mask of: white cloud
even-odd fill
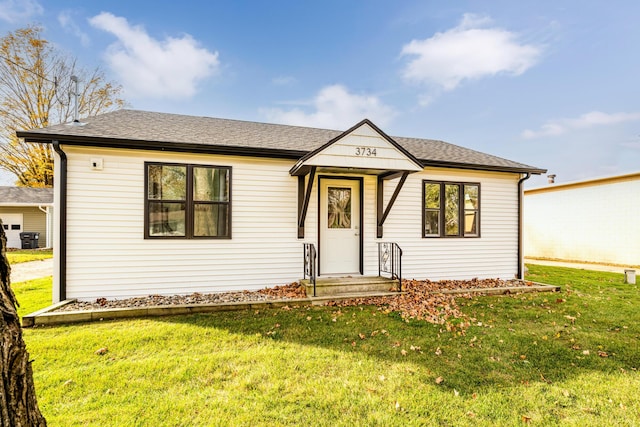
[[[378,125],[383,126],[388,125],[396,114],[392,108],[383,104],[379,97],[368,95],[360,95],[351,93],[343,85],[331,85],[321,89],[313,100],[307,104],[312,107],[313,111],[308,112],[300,108],[296,108],[289,110],[275,109],[262,109],[261,113],[271,121],[284,124],[335,129],[346,129],[367,117]]]
[[[120,81],[128,94],[141,97],[180,99],[192,97],[196,92],[196,87],[199,82],[214,74],[219,66],[218,53],[209,51],[201,46],[190,35],[186,34],[179,38],[168,37],[164,40],[157,40],[149,36],[142,26],[131,26],[125,18],[115,16],[110,13],[104,12],[88,20],[91,25],[117,36],[118,42],[110,45],[105,54],[106,61],[117,74]]]
[[[633,121],[640,121],[640,112],[633,112],[629,113],[623,112],[609,114],[597,111],[593,111],[583,114],[577,118],[569,119],[561,119],[551,120],[541,126],[540,130],[532,130],[528,129],[522,132],[521,136],[526,139],[532,139],[536,138],[558,136],[566,133],[570,131],[584,129],[599,126],[611,125],[616,124]]]
[[[43,14],[44,8],[35,0],[4,0],[0,2],[0,20],[12,23],[29,20],[34,16]]]
[[[402,76],[407,82],[423,84],[445,90],[453,90],[464,81],[502,74],[519,75],[537,63],[542,52],[542,47],[518,42],[518,34],[499,28],[483,28],[492,22],[489,18],[466,13],[458,26],[444,32],[436,33],[433,37],[422,40],[413,40],[402,47],[401,56],[410,56],[410,60],[402,72]]]
[[[68,11],[64,11],[58,14],[58,21],[62,28],[79,38],[82,45],[86,47],[90,44],[90,39],[88,35],[80,29],[80,28],[73,19],[72,12]]]

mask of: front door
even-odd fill
[[[20,234],[23,230],[22,231],[23,223],[23,214],[19,213],[6,213],[4,214],[0,214],[0,219],[2,219],[3,226],[7,239],[7,248],[21,248],[21,243]]]
[[[319,207],[320,229],[319,255],[320,267],[319,273],[323,276],[355,274],[360,274],[361,235],[360,180],[348,179],[336,179],[322,178],[320,182],[320,202]]]

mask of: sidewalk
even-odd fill
[[[619,273],[624,274],[624,269],[634,269],[630,267],[625,267],[603,264],[584,263],[572,262],[558,261],[535,259],[525,257],[524,260],[525,264],[533,264],[553,266],[589,270],[611,272]]]
[[[16,283],[51,276],[53,275],[53,258],[43,260],[20,263],[11,265],[11,283]]]

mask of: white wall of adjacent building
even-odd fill
[[[640,174],[629,175],[567,184],[557,184],[537,189],[526,190],[524,199],[525,211],[524,256],[543,258],[615,264],[629,266],[640,266],[640,222],[637,217],[640,210]]]
[[[63,146],[68,158],[67,207],[67,297],[88,300],[99,298],[121,298],[154,294],[207,293],[261,288],[293,282],[303,278],[302,242],[317,243],[318,196],[316,179],[313,186],[305,224],[305,239],[297,239],[298,179],[289,175],[293,160],[92,148]],[[518,219],[517,192],[518,174],[428,168],[409,176],[384,226],[384,239],[376,239],[376,177],[372,175],[352,175],[363,177],[364,204],[363,231],[364,275],[378,275],[377,241],[395,241],[404,249],[403,274],[404,278],[429,279],[513,278],[517,271]],[[144,239],[144,162],[184,163],[232,167],[232,239]],[[481,238],[422,238],[422,183],[424,179],[463,182],[480,183]],[[396,181],[385,182],[385,207],[394,190]],[[58,300],[59,270],[57,265],[53,300]],[[93,170],[90,163],[96,159],[102,160],[102,170]],[[59,185],[56,189],[55,204],[60,202]],[[56,238],[56,253],[61,252]]]

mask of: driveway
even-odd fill
[[[11,265],[11,283],[15,283],[51,276],[53,275],[53,267],[54,265],[52,257],[44,260],[21,263]]]

